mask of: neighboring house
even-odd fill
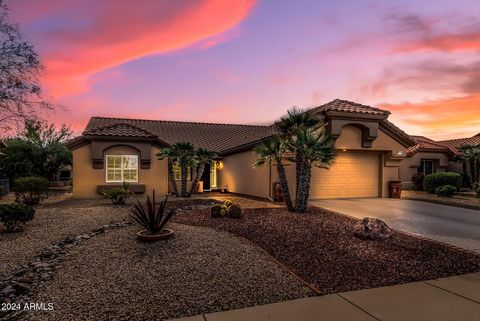
[[[112,186],[118,186],[123,181],[128,181],[135,192],[140,193],[149,192],[154,188],[159,196],[168,192],[167,165],[166,160],[157,160],[156,153],[161,148],[177,142],[189,142],[197,147],[201,147],[217,152],[220,158],[204,172],[203,178],[205,191],[227,187],[230,192],[266,198],[271,198],[273,193],[273,185],[278,179],[274,166],[253,169],[252,164],[256,158],[253,148],[263,140],[275,134],[274,126],[219,124],[92,117],[87,125],[82,135],[68,142],[67,146],[73,151],[73,197],[92,197],[99,196],[98,192]],[[327,131],[336,139],[335,144],[338,154],[334,163],[329,169],[315,167],[312,172],[311,198],[388,197],[388,182],[400,179],[401,165],[406,158],[408,149],[417,142],[387,120],[390,112],[344,100],[335,100],[310,111],[318,114],[327,123]],[[295,173],[293,164],[287,167],[287,173],[293,191]]]
[[[407,151],[407,158],[401,163],[399,177],[402,182],[406,183],[405,186],[409,187],[409,183],[414,175],[419,174],[428,175],[437,172],[446,171],[449,165],[449,161],[453,155],[452,151],[448,148],[430,139],[423,136],[411,136],[416,144],[410,147]]]

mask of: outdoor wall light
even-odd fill
[[[398,156],[403,156],[404,154],[404,152],[402,151],[397,151],[396,154]]]
[[[344,152],[348,151],[346,149],[342,149],[343,153]]]

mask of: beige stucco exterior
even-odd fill
[[[420,166],[421,160],[434,160],[434,168],[436,172],[442,172],[446,170],[449,164],[449,157],[447,154],[438,152],[417,152],[409,157],[402,161],[400,165],[400,180],[403,182],[410,182],[413,175],[417,173],[418,169]]]
[[[106,181],[106,171],[105,166],[101,169],[92,168],[91,145],[87,144],[72,151],[73,157],[73,197],[78,198],[87,198],[102,197],[97,191],[98,185],[110,185]],[[144,184],[146,189],[145,192],[150,194],[154,188],[157,195],[165,195],[168,189],[167,170],[166,160],[157,160],[155,155],[158,151],[157,147],[152,146],[150,168],[146,169],[139,168],[138,178],[139,177],[138,184]],[[119,145],[109,148],[104,151],[104,157],[107,155],[138,155],[138,151],[131,147]],[[137,183],[131,183],[132,185]]]
[[[354,197],[359,196],[388,197],[388,185],[389,181],[399,180],[399,172],[400,160],[396,159],[392,161],[391,155],[400,152],[402,156],[406,154],[406,148],[380,129],[377,139],[373,143],[371,148],[362,147],[362,131],[354,126],[344,126],[341,135],[335,142],[338,156],[337,160],[338,164],[334,162],[330,169],[318,168],[312,168],[311,198],[321,198],[317,192],[325,187],[323,183],[327,182],[344,180],[346,182],[343,186],[355,191],[350,185],[369,185],[362,193],[360,187],[356,191],[357,195],[345,195],[341,192],[330,194],[324,197]],[[227,156],[222,161],[223,168],[219,169],[219,188],[227,185],[230,192],[266,198],[272,197],[272,184],[278,181],[276,165],[254,168],[250,165],[256,160],[254,150],[250,150]],[[287,175],[291,196],[295,197],[295,164],[285,161]],[[348,183],[344,176],[340,179],[338,174],[347,169],[351,169],[352,184]],[[342,186],[337,186],[336,190],[341,191]]]
[[[227,156],[222,159],[220,168],[217,169],[218,181],[218,186],[221,187],[227,186],[229,192],[266,198],[270,197],[270,189],[269,185],[271,180],[270,173],[270,166],[265,166],[258,168],[253,168],[252,165],[256,158],[255,152],[252,150],[247,151]]]

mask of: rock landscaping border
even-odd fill
[[[56,242],[46,248],[28,264],[22,266],[11,275],[0,281],[0,304],[12,304],[13,309],[4,310],[0,310],[0,320],[5,321],[16,320],[24,318],[28,312],[28,308],[32,295],[35,295],[35,291],[40,284],[53,278],[57,269],[59,269],[67,254],[69,249],[100,234],[106,233],[112,230],[125,227],[133,223],[129,221],[122,221],[105,225],[89,232],[75,236],[67,236],[62,241]]]

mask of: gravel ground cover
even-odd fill
[[[139,226],[131,226],[99,235],[73,248],[52,280],[42,284],[38,289],[38,294],[35,298],[35,302],[54,302],[54,311],[34,312],[27,319],[32,320],[159,320],[238,308],[260,304],[264,304],[314,295],[312,291],[250,244],[228,234],[205,228],[184,225],[170,224],[175,231],[175,237],[167,241],[148,244],[139,242],[134,238]]]
[[[360,240],[353,235],[353,227],[357,220],[312,207],[306,214],[290,213],[283,209],[257,209],[245,210],[242,219],[211,218],[208,209],[176,215],[173,220],[178,223],[210,227],[244,237],[257,244],[308,282],[320,289],[323,294],[355,290],[437,278],[480,271],[480,256],[453,249],[443,245],[396,232],[390,239],[383,241]]]
[[[480,198],[460,195],[455,195],[452,197],[440,197],[434,194],[431,194],[424,191],[402,191],[401,197],[407,199],[423,201],[429,202],[446,205],[461,207],[472,209],[480,209]]]
[[[30,259],[39,254],[41,250],[49,245],[66,237],[81,234],[106,224],[124,220],[128,218],[129,206],[122,207],[110,205],[107,200],[85,200],[65,199],[61,198],[61,201],[55,203],[53,199],[46,205],[42,205],[37,208],[34,220],[28,223],[25,231],[17,233],[5,233],[2,226],[0,229],[0,251],[1,255],[0,266],[0,279],[10,273],[20,265],[28,263]]]

